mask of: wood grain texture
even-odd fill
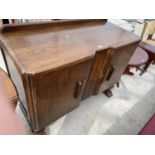
[[[18,90],[20,99],[23,102],[21,106],[24,111],[30,123],[33,132],[38,133],[42,131],[47,125],[80,105],[81,99],[100,92],[110,87],[118,81],[130,58],[135,47],[138,43],[139,39],[140,38],[104,20],[67,20],[65,21],[57,21],[53,23],[32,24],[8,26],[3,28],[0,34],[0,44],[3,50],[9,72]],[[109,72],[109,66],[114,65],[114,70]],[[107,74],[109,74],[108,82],[104,80]]]
[[[83,99],[85,99],[90,96],[92,95],[96,95],[100,92],[102,92],[112,87],[116,84],[119,83],[120,78],[128,64],[129,61],[137,46],[139,42],[138,40],[137,42],[126,44],[125,44],[122,46],[118,45],[113,48],[112,47],[107,49],[98,50],[95,55],[94,61],[92,66],[88,80],[86,86],[83,97]]]
[[[134,43],[122,46],[119,46],[111,49],[111,56],[108,63],[108,68],[103,77],[99,82],[99,84],[97,85],[101,86],[97,88],[97,92],[102,92],[112,87],[119,82],[124,71],[127,66],[129,61],[135,50],[139,42],[139,41]],[[111,68],[113,68],[112,74],[110,76],[110,80],[109,77],[108,77],[111,71]]]
[[[46,125],[54,121],[68,112],[74,109],[80,105],[80,103],[83,93],[88,76],[89,71],[92,63],[92,59],[85,61],[75,64],[74,64],[69,67],[59,70],[56,71],[38,75],[34,77],[33,86],[35,94],[32,96],[35,96],[35,108],[39,110],[37,110],[39,129],[43,129]],[[78,90],[78,94],[76,97],[75,95]],[[79,83],[81,83],[80,88],[79,90]]]
[[[97,94],[96,89],[98,87],[97,84],[98,80],[102,78],[103,78],[103,73],[101,72],[105,72],[107,69],[107,67],[106,67],[109,61],[108,62],[110,54],[110,49],[108,48],[109,49],[102,50],[102,53],[101,51],[97,51],[94,59],[93,64],[91,68],[89,76],[87,82],[83,96],[83,100],[87,98],[92,95],[96,95]]]
[[[55,26],[50,27],[50,26],[40,29],[38,28],[30,30],[31,27],[27,30],[14,31],[1,33],[0,38],[3,43],[9,50],[9,52],[15,61],[19,64],[22,71],[26,73],[30,73],[35,74],[42,71],[46,70],[55,69],[76,61],[94,56],[96,51],[100,48],[104,48],[118,44],[125,44],[129,42],[137,41],[138,37],[112,24],[108,22],[101,22],[101,20],[97,20],[83,24],[77,24],[61,26],[61,30],[59,27]]]

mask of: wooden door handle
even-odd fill
[[[77,99],[80,95],[81,93],[83,82],[81,81],[80,80],[77,84],[75,91],[74,97]]]
[[[107,76],[106,79],[108,81],[110,81],[112,75],[115,70],[115,66],[111,65]]]

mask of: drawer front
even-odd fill
[[[128,64],[129,61],[137,46],[137,43],[133,43],[135,44],[131,44],[126,46],[121,47],[111,50],[111,56],[109,60],[108,67],[101,84],[99,90],[99,92],[105,91],[105,90],[110,88],[120,80],[121,76],[123,73]]]
[[[51,72],[45,73],[36,77],[35,80],[36,97],[37,101],[37,106],[38,116],[39,128],[41,129],[45,127],[49,124],[65,114],[70,111],[79,106],[83,93],[88,76],[89,71],[92,63],[92,60],[88,60],[83,62],[81,62],[73,65],[64,69],[59,70]]]

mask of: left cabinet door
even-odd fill
[[[78,63],[77,63],[63,69],[58,70],[54,71],[49,71],[35,76],[34,85],[36,100],[36,105],[38,116],[38,120],[40,130],[41,129],[45,128],[47,125],[54,121],[68,112],[79,106],[83,93],[88,76],[90,68],[92,63],[92,59],[91,59]]]

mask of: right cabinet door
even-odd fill
[[[101,80],[98,88],[97,87],[97,92],[100,92],[105,91],[105,90],[110,88],[120,80],[121,76],[123,73],[128,64],[129,61],[137,46],[137,43],[133,43],[133,44],[126,45],[124,46],[118,47],[111,49],[110,54],[111,56],[109,58],[107,68],[105,74],[103,75],[103,79]]]

